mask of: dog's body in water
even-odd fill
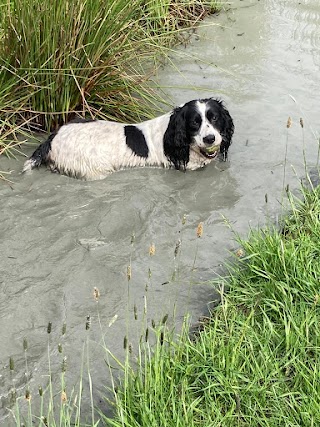
[[[111,173],[126,168],[151,166],[156,167],[172,167],[179,170],[194,170],[202,167],[213,161],[220,152],[225,160],[231,142],[234,129],[233,120],[221,100],[209,98],[190,101],[157,118],[135,124],[124,124],[116,122],[97,120],[77,120],[64,125],[57,131],[52,133],[45,142],[40,145],[25,163],[23,171],[27,172],[43,164],[60,173],[87,180],[103,179]]]

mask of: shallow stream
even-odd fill
[[[45,387],[48,377],[48,349],[54,381],[59,377],[63,356],[67,357],[66,379],[70,388],[79,378],[83,347],[89,343],[90,369],[95,390],[95,404],[99,406],[99,391],[110,384],[110,374],[104,363],[102,345],[103,340],[111,352],[122,360],[124,356],[123,342],[126,335],[135,351],[140,336],[154,319],[157,324],[167,313],[169,325],[179,325],[188,312],[193,323],[206,312],[208,303],[215,298],[214,289],[205,282],[222,272],[221,265],[237,247],[232,231],[226,225],[225,218],[237,233],[245,237],[249,230],[276,218],[282,211],[283,189],[288,183],[293,190],[299,188],[299,178],[305,175],[305,162],[308,170],[317,166],[320,128],[320,5],[318,0],[236,0],[228,11],[207,19],[188,44],[170,55],[170,63],[160,70],[157,81],[166,91],[175,105],[199,97],[218,96],[224,100],[234,119],[236,129],[228,162],[211,165],[205,169],[184,174],[173,170],[139,169],[117,172],[101,182],[84,182],[51,173],[43,168],[26,177],[19,174],[24,158],[16,160],[0,159],[0,170],[11,172],[12,187],[0,182],[1,213],[0,241],[0,425],[9,426],[10,389],[15,386],[18,396],[23,396],[27,387],[35,397],[39,385]],[[196,230],[199,222],[203,222],[203,236],[197,239]],[[100,290],[99,303],[93,297],[94,286]],[[85,325],[88,314],[91,320],[90,330],[86,332]],[[292,125],[288,130],[286,125],[289,115],[292,119]],[[14,361],[14,369],[10,373],[9,357]],[[47,334],[47,324],[52,321],[52,332]],[[149,256],[149,250],[154,243],[155,255]],[[23,338],[27,339],[27,351],[23,349]],[[63,337],[61,330],[65,322],[67,329]],[[131,265],[131,279],[128,280],[128,265]],[[176,259],[173,254],[178,243],[179,249]],[[58,352],[58,343],[62,343],[63,353]],[[299,118],[303,118],[304,127],[300,127]]]

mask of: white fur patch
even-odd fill
[[[163,152],[162,143],[163,127],[168,125],[169,115],[152,120],[152,127],[149,120],[136,126],[142,130],[146,140],[149,152],[148,157],[146,158],[135,155],[133,151],[127,146],[124,131],[124,125],[116,122],[98,121],[83,123],[71,123],[61,127],[51,144],[50,160],[52,163],[53,167],[66,174],[89,180],[104,179],[108,174],[121,169],[134,167],[153,166],[158,166],[169,167],[169,162]]]

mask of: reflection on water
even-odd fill
[[[142,329],[154,319],[159,320],[168,312],[171,324],[180,322],[186,311],[190,312],[194,321],[205,310],[208,302],[214,298],[214,291],[204,282],[221,272],[221,265],[235,245],[232,233],[223,222],[225,216],[236,231],[245,235],[250,227],[264,223],[268,215],[275,216],[281,212],[282,188],[289,183],[291,188],[298,187],[298,179],[304,172],[304,155],[310,167],[316,166],[318,154],[319,122],[319,31],[320,7],[317,0],[293,2],[275,0],[235,2],[230,10],[208,20],[188,47],[179,49],[170,57],[179,71],[169,66],[160,71],[158,78],[161,85],[166,85],[175,105],[197,97],[221,96],[234,118],[236,130],[233,145],[230,149],[230,162],[212,165],[203,170],[185,173],[170,170],[140,169],[119,172],[100,182],[88,183],[49,173],[44,168],[25,177],[18,174],[24,159],[17,161],[1,158],[0,170],[17,170],[12,173],[13,187],[0,185],[2,212],[0,226],[0,349],[0,377],[1,417],[7,414],[8,392],[13,384],[22,396],[26,382],[34,390],[46,382],[48,337],[46,330],[49,321],[53,325],[50,341],[55,344],[62,340],[68,360],[67,378],[72,385],[78,377],[83,344],[88,339],[85,330],[86,315],[91,314],[92,322],[89,338],[92,355],[92,377],[99,390],[111,380],[104,365],[100,343],[103,336],[110,350],[119,358],[123,357],[123,339],[130,324],[129,338],[135,348]],[[60,373],[61,361],[56,345],[52,344],[53,373]],[[23,337],[28,338],[28,371],[27,376],[23,346]],[[200,240],[196,236],[196,227],[202,221],[205,230]],[[96,285],[101,294],[98,306],[93,297],[93,289]],[[12,355],[16,369],[10,376],[9,359]],[[156,249],[155,256],[149,256],[149,247],[153,242]],[[285,128],[288,116],[292,116],[293,123],[290,129]],[[67,333],[62,338],[60,329],[66,321]],[[130,264],[132,277],[128,284],[127,268]],[[300,116],[304,118],[304,129],[299,126]],[[178,244],[180,252],[175,259],[174,251]],[[134,305],[139,319],[134,321]],[[97,320],[98,307],[102,331]],[[181,224],[186,214],[186,225]]]

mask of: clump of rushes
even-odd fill
[[[4,36],[0,45],[0,57],[3,64],[0,81],[3,82],[7,79],[16,83],[13,87],[17,92],[15,96],[21,96],[25,100],[17,113],[25,119],[32,118],[34,123],[49,130],[70,119],[76,112],[93,116],[100,114],[114,118],[123,119],[132,116],[138,116],[146,111],[130,93],[130,89],[139,91],[142,99],[146,96],[152,99],[151,92],[143,86],[144,77],[140,71],[137,50],[144,44],[139,42],[137,37],[138,25],[134,20],[137,8],[137,1],[129,2],[123,1],[102,3],[98,0],[75,2],[53,0],[50,4],[39,0],[14,0],[9,4],[3,20]],[[9,103],[2,113],[12,113]],[[147,57],[147,52],[140,49],[141,56]]]
[[[173,42],[173,35],[176,36],[179,31],[194,25],[210,13],[212,13],[218,9],[218,1],[208,1],[172,0],[166,1],[160,0],[150,0],[146,2],[144,0],[142,8],[143,13],[141,20],[142,24],[153,37],[158,37],[163,38],[164,32],[167,36],[166,40],[168,45]]]
[[[292,212],[284,220],[280,229],[272,227],[251,233],[248,240],[238,239],[244,254],[229,268],[229,276],[225,279],[219,279],[215,284],[229,289],[195,338],[191,337],[187,324],[179,339],[173,341],[162,325],[158,333],[158,340],[152,356],[147,345],[144,353],[141,349],[141,360],[135,374],[129,366],[124,386],[118,389],[115,397],[117,414],[113,419],[105,420],[110,427],[173,427],[177,426],[200,427],[214,426],[233,427],[320,426],[320,347],[319,343],[320,331],[319,289],[320,277],[320,188],[310,190],[302,189],[303,201],[296,199],[288,192]]]
[[[215,1],[135,0],[129,2],[125,0],[112,1],[86,0],[71,2],[67,0],[54,0],[49,3],[41,0],[9,0],[0,6],[0,126],[13,137],[15,127],[28,122],[34,128],[49,130],[67,121],[76,115],[114,119],[122,121],[134,121],[153,116],[158,109],[159,101],[166,102],[154,90],[148,80],[153,73],[157,56],[164,52],[161,46],[170,46],[181,28],[194,25],[217,5]],[[4,142],[0,150],[6,151]]]

